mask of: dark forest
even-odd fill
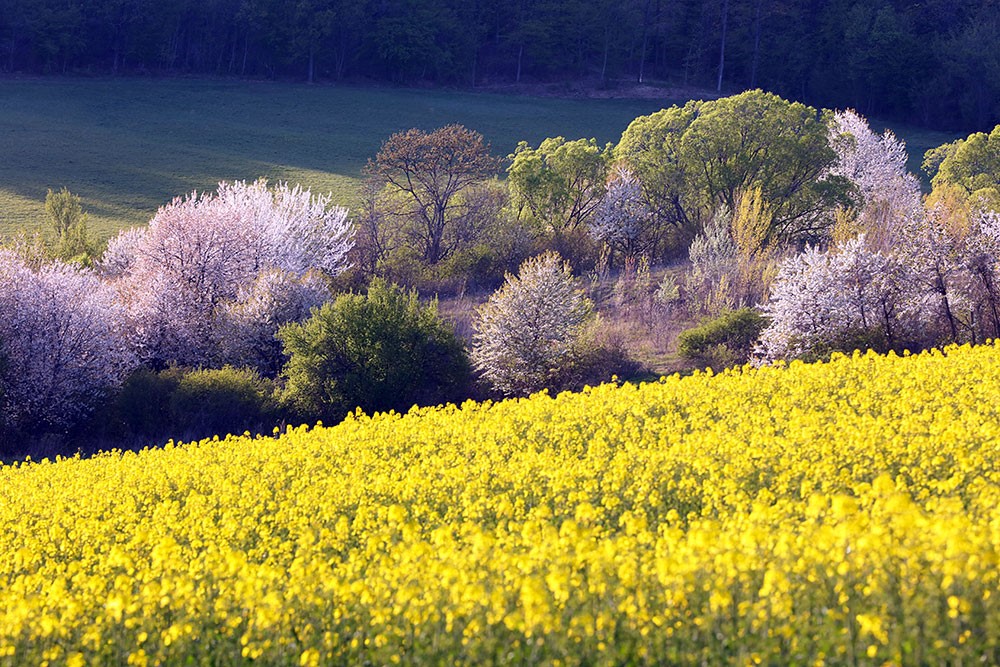
[[[509,0],[117,0],[0,0],[0,71],[9,75],[70,74],[199,75],[472,87],[543,83],[583,84],[609,87],[645,83],[731,92],[758,87],[821,107],[852,107],[865,114],[951,130],[988,128],[1000,120],[1000,5],[994,0],[827,0]]]

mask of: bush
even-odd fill
[[[549,252],[523,262],[517,276],[508,275],[503,286],[477,311],[473,349],[474,363],[483,376],[499,392],[506,395],[524,395],[547,388],[555,389],[578,353],[577,346],[592,315],[592,305],[577,287],[569,265],[557,253]]]
[[[678,350],[681,356],[702,366],[710,366],[714,368],[724,368],[746,363],[760,334],[768,323],[768,319],[755,309],[743,308],[733,311],[726,312],[680,334],[678,341]]]
[[[594,342],[582,345],[578,348],[571,362],[564,367],[561,374],[557,377],[553,389],[557,391],[580,391],[585,386],[595,386],[610,382],[621,382],[653,379],[652,374],[644,365],[632,358],[621,341],[609,341],[601,343]]]
[[[141,367],[127,378],[109,406],[110,416],[104,417],[98,416],[98,421],[103,421],[113,437],[167,437],[173,425],[173,416],[170,409],[170,401],[184,373],[182,369],[172,368],[157,372]]]
[[[253,369],[226,367],[219,369],[193,370],[174,367],[157,372],[144,368],[133,373],[124,384],[109,408],[110,414],[105,420],[112,436],[118,438],[138,438],[158,440],[177,439],[196,439],[214,435],[239,434],[245,431],[268,432],[278,420],[273,383],[262,377]]]
[[[464,348],[450,327],[438,317],[436,302],[421,306],[416,293],[376,278],[371,284],[366,295],[347,294],[315,310],[305,322],[286,325],[279,332],[288,361],[281,373],[286,382],[281,403],[299,419],[336,422],[358,406],[367,412],[396,410],[401,413],[414,405],[429,405],[465,399],[471,383],[471,371]]]
[[[274,385],[253,369],[226,366],[220,369],[206,369],[187,372],[180,379],[170,401],[170,409],[175,427],[191,437],[206,437],[212,435],[238,434],[246,431],[259,432],[266,431],[270,432],[277,420],[277,414]]]

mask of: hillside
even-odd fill
[[[351,418],[334,428],[294,429],[275,438],[211,440],[147,451],[0,468],[0,577],[8,582],[0,616],[0,663],[131,664],[244,664],[538,664],[988,664],[1000,661],[998,579],[1000,347],[983,345],[910,356],[835,356],[832,361],[671,378],[640,386],[605,386],[575,394]]]
[[[594,100],[386,88],[345,87],[202,80],[97,79],[46,79],[0,82],[0,134],[5,142],[0,168],[0,235],[44,225],[45,190],[66,187],[82,197],[96,234],[105,238],[121,227],[146,223],[158,207],[193,190],[212,190],[222,180],[267,178],[301,184],[317,192],[333,191],[338,201],[353,208],[357,203],[361,170],[390,134],[416,126],[428,130],[451,123],[462,123],[484,134],[496,155],[508,155],[522,139],[536,143],[549,136],[596,137],[600,142],[616,141],[633,118],[679,101],[671,99]]]
[[[657,98],[645,87],[637,99],[585,99],[430,90],[179,79],[37,79],[0,81],[0,136],[5,137],[0,169],[0,235],[9,236],[20,230],[38,230],[45,222],[44,205],[46,190],[64,187],[81,196],[94,233],[104,239],[123,227],[146,223],[158,207],[193,190],[212,190],[222,180],[267,178],[301,184],[317,192],[333,191],[336,200],[352,208],[357,205],[360,171],[390,134],[413,127],[429,130],[454,122],[479,131],[492,143],[493,154],[506,156],[523,140],[535,145],[547,136],[594,137],[600,142],[616,142],[633,118],[679,102],[677,90],[667,89]],[[955,138],[949,134],[896,126],[896,131],[909,142],[912,170],[917,172],[923,151]]]

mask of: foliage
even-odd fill
[[[904,357],[840,356],[827,363],[668,378],[640,386],[605,386],[576,394],[349,419],[337,428],[293,429],[278,438],[236,438],[0,468],[0,578],[9,582],[0,616],[3,664],[186,664],[193,657],[217,664],[304,665],[383,664],[740,664],[989,664],[995,662],[1000,608],[995,517],[1000,501],[1000,453],[995,445],[1000,414],[1000,349],[991,345]]]
[[[237,368],[226,366],[220,369],[198,369],[183,373],[170,397],[170,411],[173,417],[170,425],[174,432],[185,437],[206,437],[210,435],[240,434],[246,431],[258,432],[265,430],[269,432],[277,420],[277,410],[274,385],[251,368]]]
[[[932,185],[937,189],[950,185],[961,187],[973,202],[1000,212],[1000,124],[989,133],[979,132],[928,151],[925,156],[924,169],[932,178]]]
[[[315,273],[308,273],[301,277],[279,270],[260,272],[252,282],[240,287],[234,300],[223,304],[219,310],[215,335],[219,360],[225,363],[252,367],[267,377],[276,377],[285,361],[281,343],[276,334],[281,324],[305,320],[313,309],[330,299],[330,292],[323,278]]]
[[[80,197],[72,194],[69,190],[64,187],[57,193],[48,189],[45,201],[45,211],[56,237],[60,238],[67,234],[85,218]]]
[[[306,321],[285,325],[279,332],[288,361],[282,372],[285,384],[281,402],[300,418],[311,421],[321,419],[328,423],[337,422],[357,407],[369,412],[394,410],[402,413],[414,405],[430,405],[464,399],[469,389],[470,371],[464,348],[449,326],[438,317],[436,301],[422,306],[415,291],[408,291],[375,278],[369,286],[367,294],[346,294],[315,309]]]
[[[827,172],[837,156],[827,142],[827,120],[810,107],[756,90],[708,102],[690,102],[682,108],[675,107],[635,120],[623,134],[615,155],[642,180],[648,201],[665,223],[697,230],[712,211],[723,205],[734,211],[742,194],[757,189],[773,215],[767,234],[768,240],[797,241],[822,237],[832,220],[831,211],[842,200],[846,189],[843,179]]]
[[[86,266],[92,265],[98,254],[94,240],[90,238],[87,225],[87,215],[83,213],[81,199],[64,187],[58,193],[48,190],[45,201],[45,211],[54,234],[54,241],[46,253],[57,259]]]
[[[357,244],[355,253],[362,277],[367,279],[376,276],[426,292],[445,293],[458,293],[467,288],[492,287],[501,281],[506,269],[519,263],[536,243],[535,235],[525,225],[513,218],[509,211],[509,198],[506,185],[494,179],[470,187],[460,197],[465,211],[460,232],[453,249],[442,259],[434,264],[427,263],[406,226],[401,226],[393,211],[399,202],[386,188],[377,193],[370,190],[357,221]]]
[[[179,433],[175,431],[177,415],[171,410],[171,400],[185,372],[183,368],[173,367],[158,371],[142,367],[134,370],[124,381],[103,410],[98,410],[97,419],[102,422],[103,430],[113,437],[123,439],[138,437],[164,441]]]
[[[697,226],[699,213],[694,190],[694,176],[688,173],[693,166],[681,159],[681,139],[697,117],[704,102],[690,101],[682,106],[675,105],[649,115],[636,117],[628,126],[615,149],[615,157],[640,180],[647,204],[657,217],[660,224],[689,228]]]
[[[612,152],[611,144],[602,149],[593,138],[568,141],[560,137],[544,139],[536,149],[523,141],[519,143],[514,153],[508,156],[507,182],[510,188],[512,203],[519,211],[519,217],[524,216],[536,223],[550,239],[555,251],[565,255],[571,249],[565,239],[576,230],[586,228],[604,195]]]
[[[718,370],[743,364],[750,360],[756,341],[769,322],[758,310],[751,308],[741,308],[737,310],[725,312],[717,317],[704,321],[696,327],[683,331],[678,338],[678,353],[683,357],[700,365],[711,367]]]
[[[162,207],[146,229],[126,231],[110,242],[101,264],[107,276],[113,280],[136,333],[134,344],[146,361],[155,366],[171,365],[255,364],[265,371],[274,366],[275,360],[261,357],[262,347],[282,323],[305,314],[309,307],[322,299],[322,288],[313,271],[335,275],[344,269],[352,240],[346,209],[330,206],[329,197],[313,197],[309,191],[283,184],[271,189],[263,179],[253,183],[220,183],[217,193],[195,194]]]
[[[394,134],[385,141],[374,160],[370,160],[366,168],[368,175],[388,191],[376,208],[381,211],[381,224],[391,224],[397,227],[410,246],[418,250],[426,263],[433,265],[444,259],[464,243],[479,238],[477,209],[466,195],[476,186],[495,174],[499,162],[489,154],[489,147],[479,133],[458,125],[449,125],[428,133],[415,128]]]
[[[495,389],[505,395],[524,395],[552,387],[557,379],[573,361],[576,346],[592,313],[592,305],[578,289],[569,264],[556,253],[548,252],[523,262],[516,276],[508,274],[503,286],[477,310],[472,351],[473,365]]]
[[[1,250],[0,256],[0,355],[4,362],[0,369],[0,384],[3,388],[1,419],[13,429],[38,432],[66,430],[80,423],[108,393],[114,390],[132,368],[136,361],[124,343],[125,320],[123,310],[115,301],[114,292],[91,272],[59,262],[47,263],[36,268],[28,267],[23,258],[11,251]]]
[[[96,416],[105,423],[94,426],[95,432],[127,442],[136,440],[163,442],[171,438],[194,438],[249,432],[270,432],[279,419],[274,384],[252,369],[226,366],[220,369],[196,369],[172,367],[158,371],[140,367],[128,377],[106,407]]]
[[[932,3],[844,0],[817,5],[770,0],[678,0],[672,3],[550,0],[540,3],[471,4],[457,0],[409,0],[392,4],[373,0],[248,0],[244,2],[159,3],[148,0],[92,0],[85,8],[56,0],[5,0],[0,17],[0,38],[5,46],[0,68],[5,73],[198,74],[219,77],[382,82],[473,87],[509,83],[555,83],[563,90],[598,86],[613,93],[632,83],[734,90],[760,87],[787,95],[809,96],[808,102],[947,127],[983,128],[1000,121],[1000,32],[991,2]]]
[[[737,307],[733,286],[733,278],[735,274],[739,250],[732,237],[731,228],[732,213],[726,208],[720,207],[695,237],[689,246],[688,253],[691,264],[691,269],[686,278],[686,284],[689,308],[693,313],[714,314]]]

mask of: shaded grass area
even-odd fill
[[[193,190],[212,189],[221,180],[266,178],[300,183],[316,192],[332,192],[338,203],[355,206],[361,169],[391,133],[413,127],[429,130],[450,123],[461,123],[484,134],[496,155],[508,155],[522,139],[536,144],[548,136],[595,137],[601,142],[616,141],[633,118],[683,100],[576,100],[451,91],[321,86],[283,83],[171,79],[40,79],[0,81],[0,236],[39,228],[44,218],[44,199],[47,188],[66,187],[81,196],[96,236],[107,237],[120,228],[147,222],[158,206]]]
[[[896,136],[905,141],[908,155],[907,166],[908,170],[919,178],[925,192],[930,192],[929,178],[922,170],[923,155],[929,150],[953,141],[959,138],[965,138],[967,134],[953,133],[937,131],[910,125],[890,123],[876,119],[868,119],[872,129],[880,133],[890,128]]]
[[[361,169],[391,133],[415,126],[427,130],[457,122],[483,133],[496,155],[508,155],[522,139],[536,145],[547,136],[594,137],[600,142],[616,141],[633,118],[685,100],[681,99],[566,99],[487,93],[217,80],[161,79],[58,79],[0,80],[0,236],[39,229],[44,221],[45,190],[66,187],[82,197],[94,234],[104,239],[121,228],[146,223],[158,207],[193,190],[213,189],[220,180],[268,178],[300,183],[316,192],[332,192],[336,201],[353,208],[357,203]],[[897,134],[907,141],[911,156],[910,169],[918,174],[923,152],[958,136],[911,127],[893,126]]]

